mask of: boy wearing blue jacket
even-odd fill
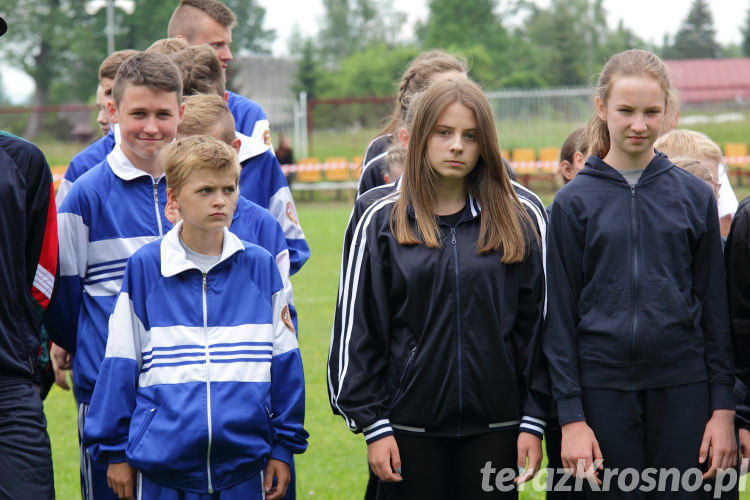
[[[107,155],[106,160],[88,171],[76,181],[58,211],[58,232],[60,244],[60,284],[45,321],[53,341],[72,354],[75,396],[79,404],[79,436],[82,432],[87,411],[105,352],[107,323],[120,288],[126,261],[138,248],[166,233],[172,226],[163,216],[167,198],[164,171],[158,156],[163,146],[173,141],[183,112],[181,79],[178,68],[164,55],[137,53],[120,64],[114,83],[110,111],[119,121],[122,141]],[[106,469],[93,462],[82,447],[81,454],[82,499],[112,497],[106,478]]]
[[[287,298],[274,257],[259,246],[241,241],[225,227],[232,217],[238,194],[239,166],[233,149],[219,140],[203,135],[180,139],[165,149],[163,157],[168,179],[170,204],[179,211],[182,220],[162,239],[146,244],[128,260],[122,287],[110,320],[107,348],[85,428],[85,442],[95,459],[109,462],[108,475],[110,485],[120,498],[133,497],[135,486],[138,498],[181,498],[189,493],[223,499],[282,498],[288,485],[291,454],[305,451],[307,436],[304,426],[304,379],[298,345],[289,316]]]

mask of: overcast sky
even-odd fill
[[[674,36],[686,15],[692,2],[688,0],[604,0],[605,7],[609,14],[609,24],[612,28],[622,19],[625,25],[647,41],[660,44],[665,33]],[[322,0],[258,0],[266,10],[266,27],[276,29],[277,39],[272,48],[275,55],[284,55],[287,51],[288,39],[296,24],[305,35],[315,34],[323,14]],[[717,35],[717,39],[721,44],[740,43],[741,38],[740,28],[745,20],[750,1],[746,0],[709,0]],[[27,97],[33,85],[26,75],[2,65],[2,80],[5,93],[17,100]],[[400,1],[393,2],[397,9],[407,14],[410,27],[415,21],[424,19],[427,14],[427,0],[412,0]],[[549,4],[549,0],[535,0],[538,4],[544,6]]]

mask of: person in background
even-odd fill
[[[116,118],[107,109],[104,113],[109,124],[109,130],[104,136],[98,139],[73,157],[65,172],[64,177],[58,187],[56,197],[56,206],[61,206],[74,181],[87,171],[105,159],[119,141],[119,128],[116,122]],[[111,97],[113,82],[117,71],[120,65],[124,60],[138,52],[134,50],[120,50],[112,53],[103,60],[99,68],[99,86],[103,93],[103,105],[108,108]]]

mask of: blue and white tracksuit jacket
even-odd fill
[[[289,301],[290,311],[296,332],[298,327],[296,309],[293,303],[292,286],[289,277],[290,260],[289,253],[282,229],[274,217],[265,209],[239,195],[234,213],[230,230],[242,240],[261,246],[270,252],[275,258]]]
[[[163,214],[166,201],[166,181],[164,176],[157,179],[132,165],[117,145],[105,160],[78,179],[58,210],[58,233],[60,249],[60,284],[44,322],[54,341],[73,354],[74,387],[77,401],[89,404],[101,362],[104,357],[107,334],[107,322],[120,288],[126,261],[137,249],[167,232],[172,227]]]
[[[120,137],[119,124],[113,124],[108,133],[95,141],[74,156],[66,169],[64,176],[58,187],[56,194],[56,206],[60,207],[65,197],[71,189],[73,182],[86,172],[98,164],[105,160],[106,156],[113,150],[114,146],[120,142]]]
[[[243,135],[238,126],[236,135],[241,141],[239,160],[242,167],[239,180],[240,194],[249,200],[268,210],[276,219],[283,229],[290,256],[290,274],[296,273],[309,258],[310,252],[304,233],[300,225],[291,191],[278,162],[271,149],[254,138]]]
[[[225,99],[228,107],[234,119],[236,130],[246,136],[252,137],[268,148],[271,146],[270,126],[269,121],[264,111],[259,104],[243,96],[227,90],[225,92]]]
[[[181,222],[163,238],[144,246],[129,259],[121,291],[109,322],[107,349],[86,422],[84,441],[94,459],[111,463],[126,461],[149,479],[166,487],[201,493],[218,491],[251,478],[263,469],[269,457],[290,463],[293,454],[305,451],[307,436],[304,426],[304,376],[298,345],[288,317],[287,299],[274,258],[262,247],[242,241],[226,229],[220,260],[205,274],[189,261],[179,240]]]

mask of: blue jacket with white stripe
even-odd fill
[[[60,250],[60,284],[44,322],[53,341],[73,354],[73,366],[75,394],[79,402],[89,403],[105,349],[107,321],[120,287],[127,259],[140,247],[164,234],[171,226],[164,216],[166,200],[166,181],[164,176],[156,179],[131,164],[117,145],[104,161],[77,179],[58,211],[58,231]]]
[[[276,219],[283,229],[290,255],[290,274],[294,274],[301,269],[310,256],[310,250],[307,244],[304,233],[300,225],[291,191],[275,156],[271,150],[265,149],[252,138],[237,134],[241,141],[241,148],[239,154],[239,158],[242,168],[239,182],[240,192],[242,196],[268,210]]]
[[[59,208],[70,190],[74,182],[87,171],[103,161],[112,150],[119,139],[119,132],[117,124],[113,124],[109,132],[92,143],[74,156],[65,171],[64,177],[59,186],[56,193],[56,203]]]
[[[275,260],[264,248],[240,240],[225,228],[223,249],[219,261],[205,274],[189,261],[179,240],[180,223],[162,239],[146,245],[129,258],[121,291],[111,317],[106,353],[84,428],[84,441],[95,460],[113,463],[126,461],[153,481],[171,488],[200,493],[219,491],[250,478],[263,469],[268,457],[290,463],[292,454],[305,451],[308,437],[304,427],[304,376],[299,350],[288,313],[288,301]]]

